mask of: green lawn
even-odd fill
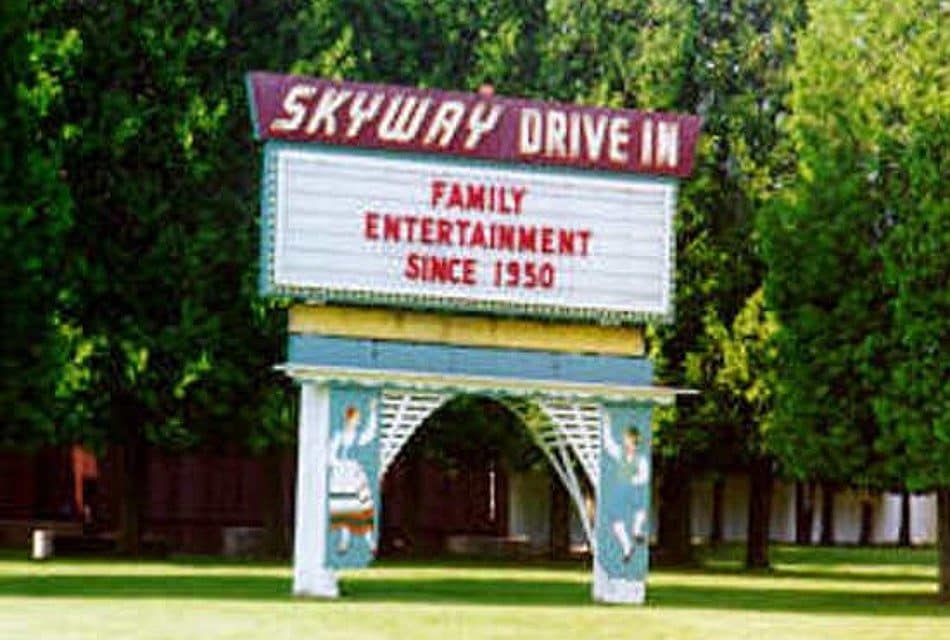
[[[283,565],[229,563],[202,558],[136,563],[121,561],[66,559],[34,564],[13,553],[0,554],[0,638],[78,638],[225,638],[345,640],[434,640],[575,638],[579,640],[642,638],[856,638],[862,640],[901,638],[950,640],[950,611],[936,605],[935,553],[931,550],[859,549],[805,549],[782,547],[774,549],[775,570],[767,574],[741,572],[738,548],[728,548],[707,557],[703,571],[657,570],[650,576],[647,607],[600,607],[589,602],[589,573],[580,565],[491,565],[451,561],[427,563],[385,562],[371,569],[343,575],[344,599],[332,602],[295,600],[289,596],[290,569]]]

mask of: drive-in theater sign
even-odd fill
[[[295,594],[336,597],[336,569],[368,565],[377,546],[381,479],[402,446],[430,413],[459,393],[476,393],[537,408],[524,423],[577,505],[594,558],[593,598],[607,602],[643,602],[649,537],[650,407],[672,401],[676,391],[652,386],[652,369],[644,354],[641,323],[668,320],[672,314],[673,226],[677,180],[690,174],[699,123],[695,117],[252,72],[247,79],[256,138],[265,141],[262,198],[261,293],[291,299],[288,359],[281,367],[301,385],[295,550]],[[593,518],[584,507],[589,486],[598,505]]]

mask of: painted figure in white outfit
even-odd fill
[[[638,451],[640,435],[638,429],[632,425],[623,431],[623,446],[614,441],[610,419],[605,417],[603,424],[603,448],[607,455],[616,462],[613,471],[621,477],[615,478],[616,492],[607,505],[607,520],[610,524],[612,533],[621,547],[624,562],[629,561],[633,554],[635,544],[642,544],[646,542],[645,528],[647,520],[646,510],[642,508],[636,509],[630,522],[624,522],[629,515],[629,505],[636,501],[637,496],[649,482],[649,460]]]
[[[329,500],[330,528],[340,533],[336,551],[341,555],[349,550],[352,536],[363,536],[371,552],[375,553],[376,545],[373,528],[374,522],[374,508],[372,488],[367,474],[355,456],[356,449],[373,441],[377,428],[377,404],[375,398],[371,403],[367,425],[362,427],[360,409],[351,405],[345,408],[343,429],[334,434],[330,443],[330,491]]]

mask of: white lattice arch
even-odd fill
[[[451,394],[410,391],[383,391],[382,396],[380,423],[380,478],[385,473],[405,444],[426,418],[451,398]]]
[[[576,470],[578,462],[596,495],[599,488],[599,443],[602,409],[597,403],[562,400],[545,400],[537,403],[546,419],[539,424],[529,425],[530,432],[564,485],[574,504],[585,532],[589,546],[593,550],[596,540],[591,514],[587,507],[582,486]]]
[[[541,449],[573,501],[589,544],[593,547],[595,540],[593,525],[584,496],[582,484],[576,470],[579,465],[596,493],[599,485],[599,443],[602,408],[597,402],[550,399],[535,402],[546,419],[533,422],[516,410],[535,442]],[[454,396],[450,393],[394,390],[383,390],[380,423],[380,475],[384,475],[400,451],[423,422],[437,409]]]

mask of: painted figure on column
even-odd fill
[[[614,439],[609,416],[605,416],[603,434],[604,452],[615,461],[616,487],[615,491],[616,499],[606,503],[612,512],[608,516],[612,533],[621,547],[623,563],[629,562],[633,556],[634,544],[641,545],[647,542],[645,527],[647,520],[647,510],[642,507],[634,509],[631,520],[628,505],[635,504],[643,487],[649,485],[649,462],[646,456],[639,454],[638,447],[640,436],[638,428],[634,425],[627,425],[623,430],[623,448]]]
[[[596,519],[594,571],[594,596],[597,601],[619,603],[643,603],[648,560],[648,520],[650,493],[650,448],[649,444],[650,410],[648,406],[632,404],[607,404],[603,407],[601,434],[600,478]]]
[[[340,426],[332,430],[329,451],[329,492],[328,509],[330,537],[327,560],[329,565],[337,568],[365,566],[375,553],[377,544],[375,527],[376,515],[376,484],[378,447],[376,442],[378,418],[378,402],[376,398],[354,398],[343,398],[334,421]]]

